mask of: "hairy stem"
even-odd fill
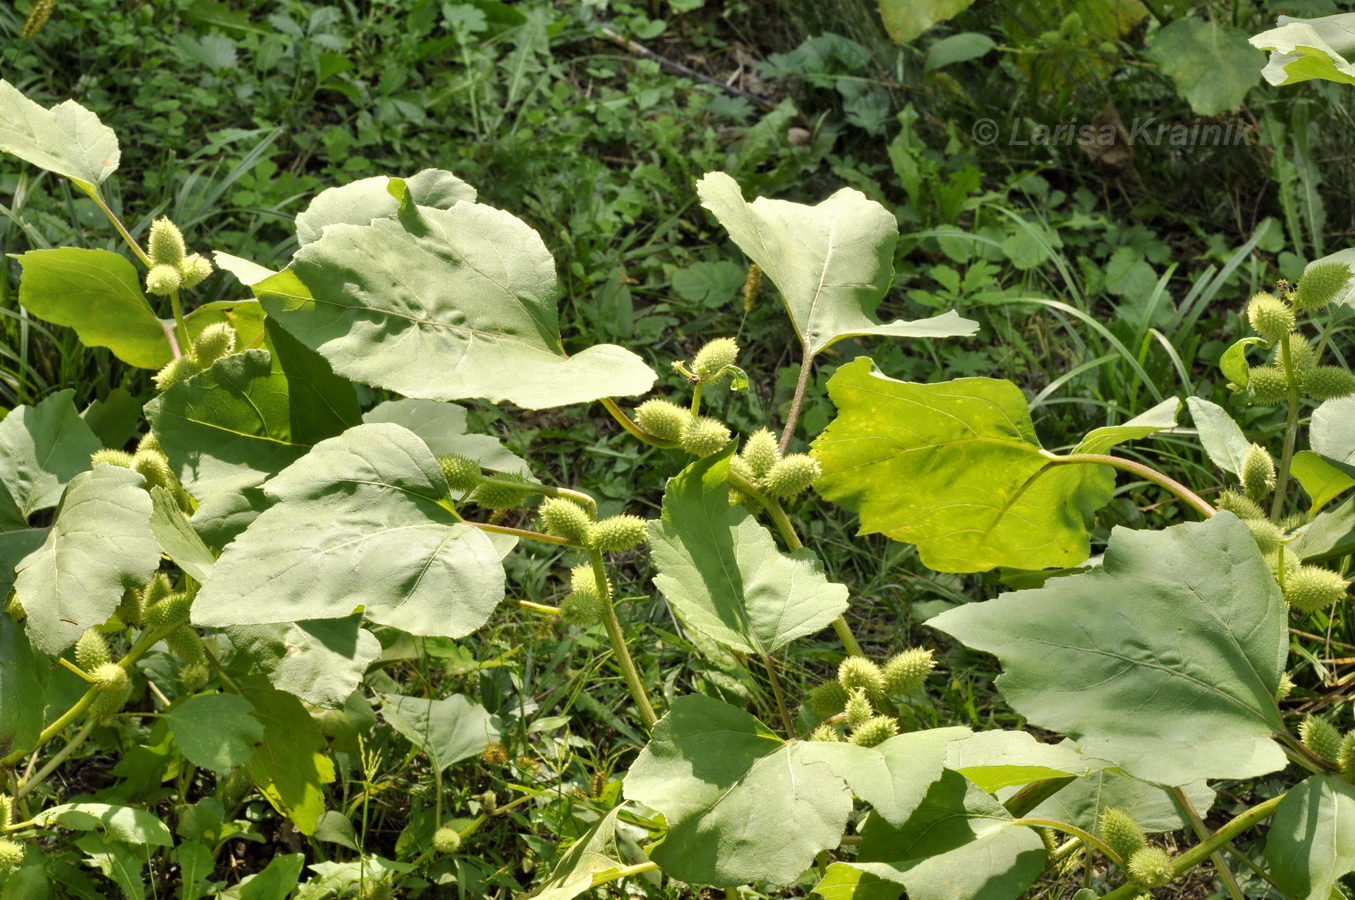
[[[130,234],[123,224],[107,205],[98,192],[97,188],[86,189],[81,186],[81,189],[103,212],[133,252],[143,264],[149,268],[153,264],[149,257]]]
[[[583,549],[581,544],[572,540],[529,530],[467,520],[463,520],[464,524],[489,532],[511,535],[521,538],[559,545],[577,549]]]
[[[90,718],[67,744],[59,751],[36,773],[31,777],[22,782],[14,792],[14,800],[20,800],[38,786],[60,766],[88,737],[96,723],[94,719]]]
[[[662,441],[637,425],[611,398],[602,398],[600,401],[604,407],[621,426],[625,430],[633,436],[645,443],[664,449],[676,448],[678,443]]]
[[[590,548],[589,555],[600,596],[601,617],[628,688],[636,704],[641,718],[647,730],[652,730],[657,721],[656,716],[629,650],[614,608],[612,594],[601,552]]]
[[[784,730],[787,736],[795,736],[795,731],[793,721],[791,717],[775,671],[775,663],[765,654],[759,654],[768,675]]]
[[[1131,460],[1106,454],[1083,454],[1061,456],[1046,454],[1047,459],[1054,464],[1098,464],[1105,465],[1135,474],[1163,488],[1198,511],[1205,518],[1212,516],[1216,509],[1190,489],[1166,475],[1144,464]]]
[[[624,867],[607,869],[593,876],[591,887],[595,888],[616,880],[654,870],[658,868],[658,864],[652,861],[646,862]]]
[[[1007,800],[1003,807],[1017,819],[1025,815],[1069,784],[1077,779],[1072,775],[1033,782],[1027,785]]]
[[[559,615],[561,611],[556,607],[516,598],[505,598],[504,603],[510,605],[547,615]]]
[[[1201,841],[1207,841],[1212,835],[1188,796],[1181,787],[1172,787],[1170,794],[1179,812],[1183,814]],[[1233,900],[1245,900],[1234,875],[1224,859],[1222,852],[1215,852],[1209,857]],[[1232,850],[1231,845],[1225,844],[1224,849]]]
[[[807,339],[802,345],[802,360],[800,372],[791,405],[779,444],[780,453],[785,453],[794,434],[802,408],[807,386],[812,370],[812,357]]]
[[[1277,523],[1282,516],[1289,480],[1291,463],[1297,439],[1300,399],[1288,339],[1280,341],[1281,358],[1286,377],[1288,406],[1284,442],[1270,514],[1271,521]]]
[[[1100,839],[1090,833],[1070,824],[1051,819],[1037,818],[1019,818],[1008,824],[1051,828],[1074,836],[1087,844],[1095,847],[1119,867],[1124,868],[1124,862],[1119,855]]]

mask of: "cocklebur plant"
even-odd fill
[[[202,861],[247,796],[308,836],[354,814],[327,787],[355,758],[320,726],[372,702],[432,774],[431,816],[408,830],[398,867],[358,849],[357,871],[380,867],[379,891],[413,891],[453,872],[486,821],[505,828],[541,794],[507,784],[468,803],[473,819],[447,819],[444,772],[465,759],[503,765],[530,722],[505,708],[500,719],[469,695],[415,696],[371,665],[401,644],[468,639],[496,616],[537,615],[594,633],[631,700],[621,714],[646,745],[606,792],[578,781],[578,802],[599,801],[583,835],[537,886],[556,899],[650,872],[709,887],[800,885],[829,897],[1014,898],[1080,852],[1112,861],[1121,899],[1180,877],[1211,858],[1231,891],[1224,852],[1252,826],[1269,821],[1267,877],[1325,899],[1339,876],[1333,811],[1350,802],[1348,738],[1305,741],[1280,712],[1289,642],[1287,594],[1354,550],[1333,509],[1350,446],[1343,403],[1330,341],[1298,329],[1343,296],[1339,271],[1319,269],[1255,316],[1264,331],[1224,361],[1246,400],[1283,399],[1294,422],[1277,450],[1264,434],[1251,441],[1213,404],[1190,403],[1209,454],[1235,482],[1226,507],[1114,448],[1176,425],[1176,400],[1094,430],[1064,455],[1042,449],[1021,390],[990,378],[926,385],[891,380],[863,356],[838,367],[828,386],[838,415],[806,454],[794,452],[801,406],[825,350],[845,339],[960,337],[976,327],[953,313],[918,322],[875,317],[891,285],[898,224],[890,211],[848,188],[815,205],[745,197],[733,178],[713,172],[696,185],[701,202],[783,298],[800,352],[797,386],[779,430],[736,435],[702,395],[719,378],[745,383],[736,341],[720,336],[675,365],[690,393],[650,397],[657,375],[638,355],[608,344],[565,354],[554,303],[553,260],[534,230],[446,171],[428,170],[407,178],[374,178],[328,190],[298,216],[298,252],[279,273],[218,253],[215,258],[253,298],[183,310],[188,241],[161,224],[147,254],[109,211],[145,273],[117,254],[68,248],[23,253],[20,300],[33,315],[70,327],[126,364],[164,374],[146,409],[143,467],[110,455],[63,394],[0,419],[0,445],[17,460],[1,467],[4,565],[14,595],[0,624],[0,760],[22,810],[7,839],[61,847],[65,832],[132,818],[139,829],[102,833],[129,885],[173,862]],[[927,689],[932,647],[865,655],[847,621],[850,594],[803,541],[789,502],[808,493],[857,513],[863,530],[909,542],[935,571],[1059,571],[1041,586],[943,612],[930,626],[1002,661],[1004,696],[1029,723],[1076,740],[1045,744],[1020,731],[907,730],[905,710]],[[462,402],[512,404],[529,411],[596,402],[634,439],[675,452],[658,519],[601,515],[589,493],[553,483],[490,437],[469,432]],[[768,688],[758,713],[663,681],[631,652],[652,636],[617,599],[632,568],[614,564],[645,552],[677,626],[749,665]],[[136,749],[148,784],[176,783],[185,810],[193,771],[223,810],[217,831],[167,826],[143,794],[120,802],[59,796],[52,776],[93,734],[112,744],[133,727],[151,729]],[[106,210],[99,187],[118,164],[117,141],[84,109],[43,110],[0,83],[0,118],[30,122],[33,138],[0,128],[0,148],[68,178]],[[1095,513],[1114,495],[1118,471],[1168,492],[1185,521],[1159,531],[1114,530],[1099,566],[1088,566]],[[1282,796],[1260,801],[1209,832],[1206,781],[1246,781],[1293,765],[1314,773]],[[528,540],[559,552],[558,605],[508,601],[503,556]],[[784,653],[794,641],[832,629],[845,659],[795,706]],[[111,327],[53,287],[84,272],[116,285],[124,315]],[[1134,810],[1141,846],[1113,836],[1106,798]],[[66,860],[25,852],[16,871],[51,880]],[[1185,828],[1198,838],[1173,857],[1146,835]],[[638,855],[617,835],[621,815],[651,835]],[[173,267],[179,290],[146,296],[155,266]],[[1314,400],[1309,451],[1297,451],[1298,412]],[[356,738],[366,797],[380,766]],[[358,383],[392,399],[364,409]],[[1331,583],[1303,591],[1340,604]],[[1271,355],[1249,366],[1247,349],[1262,343]]]

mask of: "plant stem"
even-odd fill
[[[780,453],[785,454],[795,430],[800,415],[807,386],[812,370],[812,357],[807,338],[802,345],[802,362],[792,402],[779,444]]]
[[[497,525],[469,520],[462,520],[464,524],[489,532],[505,534],[527,539],[564,546],[576,549],[583,549],[581,544],[568,539],[529,530]]]
[[[791,522],[778,501],[765,495],[759,488],[750,481],[737,473],[730,471],[728,479],[737,489],[749,495],[763,505],[790,552],[801,550],[803,546]],[[840,615],[833,621],[832,626],[848,654],[852,656],[865,656],[844,616]]]
[[[1190,823],[1200,841],[1207,841],[1212,835],[1187,795],[1180,787],[1173,787],[1169,792],[1178,810]],[[1210,859],[1233,900],[1245,900],[1235,877],[1224,860],[1222,852],[1216,852],[1210,855]],[[1225,845],[1225,849],[1232,849],[1230,845]]]
[[[612,594],[601,552],[590,548],[589,555],[600,596],[601,617],[626,682],[646,729],[652,730],[657,719],[632,657],[629,652],[612,600]]]
[[[664,449],[676,448],[678,443],[662,441],[641,428],[610,398],[603,397],[600,401],[604,407],[623,428],[633,436],[645,443]]]
[[[1034,826],[1051,828],[1075,836],[1087,844],[1095,847],[1120,868],[1124,868],[1124,860],[1106,844],[1098,838],[1090,833],[1070,824],[1051,819],[1037,818],[1019,818],[1008,824],[1015,825]]]
[[[703,382],[697,381],[694,386],[690,408],[691,414],[695,416],[699,415],[700,406],[703,389]]]
[[[142,263],[149,268],[152,264],[149,256],[145,253],[118,218],[106,204],[96,189],[86,189],[80,188],[104,213],[130,248]]]
[[[657,869],[659,865],[651,860],[642,863],[625,867],[608,869],[593,876],[591,887],[595,888],[619,879]]]
[[[558,607],[551,606],[521,599],[513,598],[505,598],[504,603],[532,611],[547,615],[559,615],[561,611]]]
[[[21,799],[39,785],[87,739],[95,724],[95,720],[91,717],[69,742],[60,750],[34,775],[20,784],[13,794],[16,801]]]
[[[759,654],[768,674],[770,682],[777,705],[782,724],[786,734],[793,737],[795,733],[793,721],[788,711],[784,696],[781,690],[773,661],[765,654]]]
[[[1135,474],[1165,489],[1184,502],[1196,509],[1205,518],[1212,516],[1216,509],[1190,489],[1173,479],[1144,464],[1131,460],[1106,454],[1071,454],[1064,457],[1046,453],[1046,457],[1052,463],[1060,465],[1067,464],[1098,464],[1105,465]]]
[[[171,308],[175,322],[175,327],[177,334],[177,340],[182,352],[185,352],[196,361],[196,355],[193,351],[183,312],[182,302],[179,291],[175,289],[170,295]]]
[[[69,710],[41,732],[36,742],[32,747],[14,752],[0,759],[0,767],[11,767],[23,759],[30,751],[34,753],[59,734],[87,710],[99,693],[99,688],[92,686]],[[167,636],[172,629],[163,629],[156,631],[144,631],[138,641],[117,664],[128,671],[134,662],[155,644]]]
[[[1281,517],[1288,486],[1292,458],[1297,439],[1300,399],[1288,339],[1280,341],[1281,357],[1286,379],[1288,407],[1284,442],[1270,514],[1271,521],[1277,523]]]

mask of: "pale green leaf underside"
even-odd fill
[[[724,452],[694,463],[668,483],[664,498],[662,519],[649,524],[651,556],[658,571],[653,582],[690,626],[724,645],[748,653],[771,654],[796,638],[822,630],[847,608],[847,587],[827,581],[816,554],[806,548],[788,555],[781,552],[770,533],[742,508],[729,505],[727,475],[732,446]]]
[[[959,898],[982,898],[986,900],[1016,900],[1042,871],[1046,857],[1039,837],[1029,828],[1011,825],[1011,815],[994,799],[956,773],[947,771],[930,789],[910,819],[897,829],[873,814],[864,825],[858,863],[835,863],[815,892],[834,900],[858,897],[847,889],[856,881],[867,885],[869,892],[863,896],[882,899],[898,897],[905,885],[910,900],[955,900]],[[887,882],[893,882],[898,891],[886,893]]]
[[[58,502],[65,487],[76,475],[89,469],[91,454],[102,448],[100,441],[80,416],[72,402],[74,391],[69,389],[52,394],[34,406],[17,406],[0,423],[0,531],[23,531],[27,526],[25,519],[37,510],[49,508]]]
[[[805,745],[803,755],[806,760],[820,760],[828,764],[834,773],[846,781],[856,795],[892,825],[902,825],[920,804],[933,783],[940,779],[949,752],[972,734],[967,727],[950,727],[897,735],[871,749],[844,742],[811,742]]]
[[[878,323],[874,315],[893,280],[893,253],[898,234],[896,218],[881,205],[846,187],[815,206],[763,198],[747,203],[737,182],[725,173],[707,173],[696,185],[703,206],[712,212],[737,245],[779,287],[808,359],[840,339],[853,336],[940,337],[973,335],[978,325],[949,312],[926,321]]]
[[[414,399],[385,401],[363,414],[362,419],[367,423],[388,422],[403,426],[421,438],[435,455],[457,454],[478,461],[482,467],[498,472],[531,476],[531,470],[526,462],[503,446],[497,439],[485,434],[472,433],[468,429],[465,408],[456,404]]]
[[[624,805],[615,807],[606,813],[585,835],[575,842],[555,866],[549,879],[530,895],[533,900],[572,900],[591,889],[594,876],[626,866],[619,858],[616,847],[615,832],[616,820]]]
[[[158,565],[161,553],[149,526],[152,505],[139,474],[119,466],[103,465],[75,477],[67,487],[58,507],[55,520],[42,545],[19,564],[15,584],[16,595],[27,613],[26,628],[34,648],[54,656],[73,644],[86,629],[104,623],[117,607],[126,588],[145,583]]]
[[[1343,875],[1355,870],[1355,788],[1330,776],[1312,776],[1289,791],[1278,807],[1271,821],[1265,852],[1271,875],[1287,896],[1301,900],[1329,900]]]
[[[923,563],[934,570],[949,572],[983,571],[1000,566],[1024,569],[1069,568],[1089,557],[1089,528],[1094,512],[1111,499],[1114,471],[1099,464],[1054,465],[1036,439],[1026,401],[1015,384],[973,377],[934,385],[900,382],[876,373],[870,360],[863,357],[838,369],[828,386],[839,415],[815,441],[812,449],[825,471],[815,487],[823,497],[858,513],[862,533],[883,533],[894,539],[917,544]]]
[[[288,270],[254,287],[269,313],[298,339],[327,358],[339,375],[411,397],[433,400],[477,398],[538,409],[648,391],[656,376],[638,356],[615,345],[598,345],[566,358],[560,344],[554,298],[556,283],[553,260],[536,232],[511,214],[483,205],[462,202],[449,209],[417,208],[363,225],[334,224],[296,254]]]
[[[851,808],[851,793],[826,763],[806,755],[807,742],[784,742],[748,713],[700,694],[678,697],[627,774],[624,785],[626,798],[650,805],[665,815],[669,827],[667,839],[651,853],[665,873],[680,880],[719,887],[757,881],[790,884],[813,863],[816,853],[838,845]]]
[[[148,369],[160,369],[172,359],[165,329],[147,302],[141,288],[140,276],[130,261],[107,250],[61,248],[30,251],[17,257],[23,271],[19,294],[20,303],[35,316],[52,323],[73,328],[84,346],[109,348],[116,357],[128,365]]]
[[[1312,450],[1320,456],[1350,472],[1355,472],[1355,395],[1323,402],[1312,414],[1309,436]]]
[[[118,168],[120,157],[118,141],[112,129],[102,124],[94,113],[69,100],[47,109],[28,99],[10,83],[0,80],[0,152],[7,152],[43,169],[68,177],[87,190],[93,190]]]
[[[233,645],[260,671],[267,675],[274,687],[292,694],[313,705],[324,708],[340,708],[357,688],[370,663],[380,655],[382,645],[374,635],[361,627],[362,614],[356,614],[349,617],[257,625],[228,626],[225,630]]]
[[[153,507],[150,523],[152,534],[166,555],[187,574],[201,583],[205,583],[209,578],[215,562],[215,556],[191,525],[168,490],[158,485],[151,489]]]
[[[942,613],[927,623],[977,649],[996,654],[1005,670],[996,683],[1013,708],[1036,725],[1069,734],[1089,754],[1113,762],[1129,774],[1161,784],[1180,785],[1206,778],[1248,778],[1283,768],[1286,758],[1270,734],[1284,729],[1274,700],[1287,648],[1287,612],[1281,594],[1246,527],[1230,513],[1220,513],[1205,522],[1177,525],[1159,532],[1113,531],[1101,568]]]
[[[1200,441],[1211,461],[1217,466],[1233,474],[1240,474],[1243,459],[1250,445],[1243,432],[1226,410],[1212,402],[1196,397],[1188,397],[1186,402],[1199,435]]]
[[[388,176],[373,176],[321,191],[296,218],[297,242],[303,246],[317,240],[327,226],[338,224],[366,225],[377,219],[395,216],[401,204],[392,189],[396,180]],[[403,181],[404,188],[415,203],[425,207],[448,208],[461,201],[474,203],[478,194],[474,188],[446,170],[426,169]]]
[[[1278,17],[1278,27],[1263,32],[1250,38],[1250,43],[1259,49],[1271,51],[1270,59],[1262,73],[1268,82],[1274,85],[1292,84],[1316,78],[1348,84],[1355,84],[1355,34],[1355,14],[1345,14],[1309,19],[1300,19],[1282,15]]]
[[[130,806],[93,802],[75,802],[49,807],[37,815],[34,821],[39,825],[59,824],[70,829],[85,831],[98,830],[104,832],[110,839],[130,844],[167,847],[173,845],[171,833],[164,823],[150,813]]]
[[[309,454],[269,481],[264,490],[276,502],[225,549],[193,607],[195,623],[213,626],[260,624],[346,617],[363,607],[368,619],[418,635],[463,637],[481,626],[503,597],[504,577],[499,555],[486,533],[460,522],[443,503],[448,494],[445,478],[427,446],[408,430],[393,424],[363,424],[316,445]]]
[[[1131,815],[1146,832],[1155,833],[1174,831],[1191,824],[1183,819],[1168,791],[1161,787],[1120,773],[1113,769],[1104,769],[1082,777],[1064,787],[1030,813],[1031,817],[1050,818],[1078,826],[1102,837],[1101,814],[1107,808],[1121,809]],[[1214,791],[1202,780],[1182,787],[1193,805],[1202,816],[1212,807],[1215,798]]]
[[[382,706],[382,716],[393,728],[430,757],[439,772],[464,759],[479,755],[488,743],[497,741],[500,736],[500,722],[479,704],[460,694],[454,694],[444,699],[431,699],[391,694],[380,695]]]
[[[976,733],[968,739],[950,743],[945,764],[948,769],[959,772],[984,791],[993,793],[1003,788],[1066,775],[1082,776],[1110,765],[1107,761],[1093,758],[1081,752],[1070,742],[1055,744],[1041,743],[1028,733],[1020,731],[992,731]]]

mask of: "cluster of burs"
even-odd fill
[[[580,493],[550,489],[514,474],[485,475],[477,461],[453,454],[437,458],[452,492],[464,495],[464,501],[498,512],[527,505],[535,495],[548,494],[537,510],[542,530],[579,548],[598,553],[618,553],[647,541],[647,520],[627,513],[596,520],[594,509]],[[675,361],[674,366],[692,388],[691,404],[683,407],[667,399],[649,399],[634,410],[634,432],[653,446],[681,450],[700,459],[724,450],[732,438],[729,428],[715,417],[699,414],[702,390],[730,377],[736,390],[747,386],[747,377],[736,365],[739,348],[732,338],[718,338],[703,345],[690,364]],[[818,462],[805,454],[782,454],[772,433],[764,428],[745,439],[741,452],[730,457],[730,501],[757,513],[767,504],[791,499],[806,490],[820,474]],[[597,623],[611,588],[600,566],[590,561],[571,569],[569,589],[559,608],[562,620],[581,627]]]
[[[836,741],[845,740],[864,747],[874,747],[899,733],[896,704],[920,689],[936,664],[931,649],[913,648],[895,655],[882,666],[863,656],[849,656],[840,664],[836,679],[819,685],[809,692],[805,703],[814,714],[825,720],[809,735],[812,741]]]
[[[1294,289],[1282,282],[1275,293],[1257,292],[1247,306],[1248,320],[1259,337],[1273,347],[1269,364],[1250,367],[1246,386],[1229,385],[1256,405],[1287,405],[1296,411],[1302,398],[1320,402],[1355,394],[1355,376],[1340,366],[1319,364],[1326,337],[1316,346],[1300,331],[1298,317],[1324,309],[1343,291],[1351,277],[1350,269],[1340,263],[1327,263],[1311,266]],[[1319,566],[1303,563],[1285,549],[1298,529],[1308,524],[1309,514],[1298,513],[1276,520],[1279,511],[1273,508],[1268,518],[1263,506],[1276,487],[1276,464],[1269,451],[1254,443],[1242,459],[1239,489],[1223,492],[1216,500],[1218,508],[1234,513],[1248,525],[1276,578],[1291,609],[1304,614],[1327,609],[1346,596],[1348,584],[1338,573]]]

